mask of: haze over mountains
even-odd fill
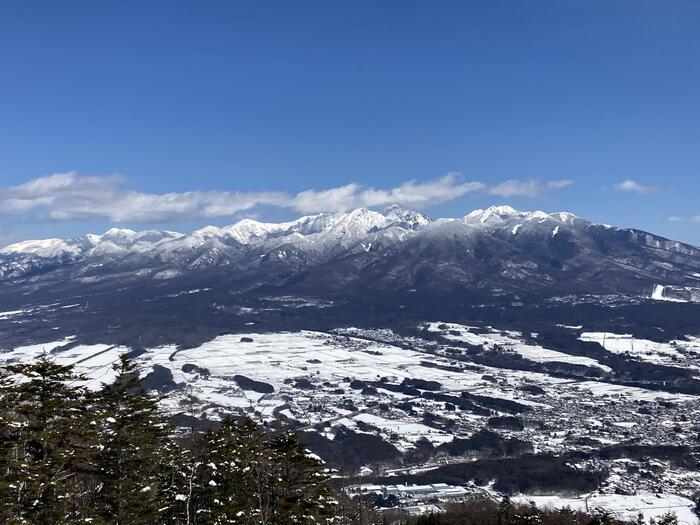
[[[139,285],[155,286],[165,282],[184,285],[214,278],[215,285],[237,290],[268,287],[314,295],[341,295],[368,290],[407,293],[451,293],[548,297],[572,294],[619,294],[683,301],[700,301],[700,248],[670,240],[646,232],[593,223],[569,213],[520,212],[506,205],[474,210],[461,218],[431,219],[420,213],[393,205],[382,212],[360,208],[347,213],[309,215],[290,222],[268,223],[245,219],[226,227],[207,226],[188,235],[164,230],[135,231],[113,228],[101,235],[89,235],[68,239],[49,239],[20,242],[0,249],[0,277],[3,289],[32,290],[82,286]]]

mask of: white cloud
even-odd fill
[[[474,181],[470,182],[460,182],[459,174],[451,173],[441,178],[425,182],[408,181],[390,190],[379,190],[369,189],[361,192],[361,199],[366,206],[376,206],[397,203],[419,207],[431,204],[437,204],[458,198],[468,193],[482,190],[486,187],[483,183]]]
[[[683,217],[677,216],[670,216],[668,220],[672,222],[683,222],[685,219]]]
[[[544,182],[535,179],[527,180],[521,180],[511,179],[489,188],[488,192],[493,195],[506,198],[515,197],[526,197],[533,198],[538,197],[550,190],[561,189],[574,184],[574,180],[566,179]]]
[[[181,219],[230,216],[263,204],[281,205],[289,198],[286,194],[279,192],[203,192],[199,191],[176,193],[155,194],[143,193],[124,189],[124,178],[119,176],[84,177],[70,172],[41,177],[20,185],[0,190],[0,213],[15,215],[31,212],[35,215],[53,220],[105,219],[114,222],[164,222]]]
[[[560,180],[550,181],[546,183],[546,186],[550,189],[559,189],[567,187],[572,185],[576,182],[570,179],[562,179]]]
[[[21,185],[0,189],[0,216],[22,216],[59,221],[100,219],[115,222],[166,222],[185,219],[228,217],[263,206],[291,209],[301,213],[336,212],[361,207],[382,207],[393,203],[416,208],[422,208],[456,199],[470,193],[479,192],[506,197],[516,196],[535,197],[546,191],[562,188],[574,182],[567,180],[544,182],[511,180],[492,187],[477,181],[464,181],[458,173],[450,173],[443,177],[421,182],[412,180],[387,189],[364,187],[356,183],[323,190],[311,189],[294,194],[276,191],[266,192],[199,191],[157,194],[138,192],[125,188],[126,180],[120,176],[81,176],[72,171],[40,177]]]
[[[326,190],[307,190],[299,193],[291,199],[291,204],[294,209],[303,213],[312,213],[322,211],[341,211],[355,207],[359,185],[352,183],[347,185]]]
[[[453,200],[471,192],[483,190],[485,185],[479,182],[461,182],[458,174],[450,173],[444,177],[424,182],[409,181],[390,189],[385,190],[372,188],[362,189],[355,183],[340,187],[322,191],[308,190],[297,194],[292,200],[292,207],[303,213],[313,213],[321,211],[344,211],[360,207],[380,207],[395,203],[419,208]]]
[[[636,181],[631,179],[627,179],[619,183],[614,186],[616,190],[625,192],[646,193],[653,191],[655,189],[652,187],[643,185]]]

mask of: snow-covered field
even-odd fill
[[[349,427],[356,427],[359,420],[372,425],[379,422],[382,429],[401,429],[400,448],[408,448],[423,435],[437,443],[453,438],[424,426],[398,420],[387,419],[368,421],[368,414],[353,414],[338,407],[341,400],[351,400],[360,406],[365,400],[361,393],[348,387],[351,380],[374,381],[386,378],[395,383],[407,378],[419,378],[441,382],[446,390],[458,391],[476,387],[482,382],[481,375],[473,372],[451,372],[421,366],[427,357],[423,354],[389,345],[307,331],[281,333],[224,335],[196,348],[180,350],[170,347],[152,349],[139,357],[140,362],[160,365],[170,370],[176,383],[186,384],[187,388],[170,394],[167,404],[174,409],[185,404],[187,396],[194,396],[212,417],[221,413],[221,408],[242,408],[256,413],[263,419],[273,419],[273,410],[280,409],[283,415],[307,425],[326,421],[332,426],[346,422]],[[232,378],[235,374],[270,385],[275,392],[265,394],[242,389]],[[389,398],[399,400],[408,396],[396,392],[382,391]],[[304,381],[306,386],[299,389],[297,381]],[[344,394],[332,394],[336,389],[342,389]]]
[[[614,353],[628,353],[638,359],[658,364],[684,366],[689,356],[700,362],[700,338],[690,337],[685,340],[676,340],[666,343],[662,343],[649,340],[636,338],[629,334],[618,334],[607,332],[583,332],[580,336],[580,340],[598,343],[607,350]]]
[[[196,348],[178,349],[174,346],[152,348],[141,354],[136,361],[143,376],[152,370],[154,365],[159,365],[169,370],[175,383],[188,386],[171,394],[168,403],[175,409],[185,395],[194,396],[209,407],[234,408],[244,407],[262,411],[262,417],[272,417],[272,409],[286,404],[282,394],[288,393],[300,398],[326,393],[330,387],[323,383],[345,386],[347,398],[355,394],[346,385],[351,380],[376,381],[384,377],[395,384],[406,378],[417,378],[439,382],[445,392],[465,391],[513,400],[534,406],[548,406],[545,400],[528,398],[514,389],[521,384],[535,384],[545,389],[559,390],[564,383],[571,391],[586,391],[594,396],[609,396],[651,400],[661,398],[689,401],[690,396],[616,385],[598,381],[581,381],[570,385],[570,381],[540,373],[483,367],[483,372],[495,374],[503,379],[501,386],[482,380],[483,373],[467,369],[453,371],[423,366],[426,361],[444,365],[452,364],[449,359],[387,344],[368,341],[357,337],[349,337],[309,331],[258,334],[254,333],[220,336]],[[56,341],[18,347],[10,351],[0,351],[0,363],[31,361],[44,352],[50,353],[60,364],[75,364],[77,371],[90,376],[90,386],[96,388],[112,379],[111,365],[127,348],[102,344],[73,346],[73,337]],[[468,326],[450,324],[448,330],[442,330],[447,336],[474,344],[497,345],[508,348],[533,361],[556,361],[604,367],[592,359],[568,355],[521,342],[515,333],[491,331],[485,334],[473,333]],[[606,348],[626,351],[631,342],[630,337],[611,334],[583,333],[584,340],[606,341]],[[265,395],[240,389],[232,379],[232,375],[240,375],[269,384],[274,388],[274,393]],[[635,348],[644,353],[672,354],[676,352],[673,346],[635,339]],[[304,378],[317,388],[307,391],[296,389],[293,382]],[[700,339],[685,343],[700,352]],[[399,399],[406,396],[397,392],[382,391],[388,396]],[[438,330],[439,323],[431,323],[430,330]]]
[[[75,338],[69,337],[64,339],[48,343],[29,345],[17,347],[11,351],[0,352],[0,363],[5,364],[31,362],[45,353],[51,355],[57,363],[64,365],[74,365],[75,372],[86,376],[85,386],[94,390],[99,389],[102,385],[112,382],[115,376],[112,366],[118,359],[120,354],[128,352],[129,348],[104,344],[71,346]],[[67,350],[59,350],[66,345]]]
[[[588,497],[570,498],[555,496],[521,496],[512,499],[521,503],[533,502],[539,507],[560,508],[569,507],[574,510],[584,510],[599,508],[614,512],[618,518],[623,519],[634,520],[640,512],[647,522],[652,518],[656,518],[668,512],[676,513],[680,525],[697,525],[700,521],[693,511],[694,502],[689,499],[668,494],[613,495],[594,494]]]
[[[308,431],[317,431],[332,440],[336,426],[378,435],[404,453],[424,437],[437,447],[458,437],[464,438],[486,427],[488,417],[458,408],[446,410],[445,402],[382,388],[381,380],[396,385],[408,378],[439,382],[441,394],[459,397],[463,392],[516,402],[530,409],[518,415],[526,424],[522,431],[498,430],[502,434],[531,442],[535,451],[559,453],[570,449],[577,439],[592,439],[604,447],[636,438],[641,443],[683,444],[693,437],[693,426],[699,422],[696,412],[697,397],[613,384],[598,380],[570,380],[542,373],[486,366],[467,366],[439,348],[422,349],[420,339],[401,339],[389,330],[369,331],[346,329],[346,334],[309,331],[223,335],[192,349],[169,346],[148,349],[135,358],[142,377],[155,370],[166,387],[164,406],[171,411],[218,418],[231,411],[244,412],[265,421],[285,417]],[[46,351],[62,364],[72,364],[88,377],[87,386],[96,389],[113,379],[112,365],[127,348],[102,344],[81,345],[74,337],[0,351],[0,363],[29,362]],[[552,351],[524,342],[521,334],[452,324],[432,323],[427,326],[447,338],[491,347],[497,345],[535,362],[557,361],[605,368],[595,360]],[[585,332],[581,339],[603,343],[611,351],[627,352],[633,346],[643,358],[671,358],[675,355],[699,355],[700,339],[664,344],[619,335]],[[641,509],[650,516],[675,502],[680,517],[685,515],[687,500],[652,497],[595,496],[596,505],[619,505],[619,512]],[[677,485],[684,474],[661,462],[668,488],[687,487],[694,483],[692,475]],[[353,380],[375,383],[377,391],[367,392],[349,386]],[[437,413],[448,426],[433,426],[424,416]],[[541,503],[578,505],[582,500],[549,499]],[[491,415],[509,415],[507,410],[492,409]],[[656,412],[640,413],[639,406],[655,408]],[[254,385],[233,376],[241,376],[263,385]],[[400,409],[396,405],[410,403],[410,410]],[[672,403],[672,408],[658,408],[660,403]],[[536,394],[526,389],[535,386],[542,392]]]
[[[385,433],[395,433],[401,436],[402,440],[411,441],[414,445],[420,438],[425,438],[436,446],[451,441],[454,437],[452,434],[432,428],[420,423],[405,422],[399,419],[390,419],[372,414],[363,413],[356,416],[350,421],[361,421],[381,430]]]
[[[552,350],[546,349],[540,346],[525,343],[521,338],[521,333],[510,331],[499,331],[489,327],[485,330],[481,329],[477,332],[477,328],[458,324],[433,322],[427,324],[428,331],[442,332],[445,338],[477,345],[483,345],[487,348],[492,348],[496,345],[518,354],[527,359],[537,362],[560,362],[600,368],[610,372],[610,368],[593,359],[583,356],[575,356]]]

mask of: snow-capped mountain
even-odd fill
[[[465,293],[557,295],[595,293],[618,293],[669,299],[696,300],[700,297],[700,249],[637,230],[594,224],[569,213],[522,212],[505,205],[475,210],[460,218],[431,220],[423,214],[392,205],[382,213],[362,208],[343,213],[313,215],[282,223],[266,223],[247,218],[227,227],[207,226],[188,235],[169,231],[112,229],[100,235],[18,242],[0,250],[0,277],[6,286],[49,286],[71,282],[135,282],[211,278],[222,286],[232,286],[232,280],[245,279],[248,287],[271,286],[301,290],[307,293],[349,293],[360,289],[389,290],[461,291]]]
[[[10,245],[0,250],[0,255],[7,256],[31,256],[41,258],[54,258],[58,257],[75,258],[82,256],[97,256],[130,251],[150,250],[161,242],[182,237],[179,233],[167,231],[149,230],[138,232],[128,229],[113,228],[101,235],[90,234],[76,238],[66,239],[53,238],[41,240],[29,240]]]

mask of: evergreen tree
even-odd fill
[[[576,512],[572,510],[570,506],[565,506],[565,507],[558,509],[556,512],[558,516],[562,523],[569,523],[574,522],[576,516]]]
[[[498,505],[498,509],[496,515],[497,525],[510,525],[513,519],[515,511],[515,507],[509,497],[505,496]]]
[[[675,514],[671,512],[665,513],[655,520],[652,520],[651,525],[678,525],[678,520]]]
[[[646,522],[642,513],[638,513],[637,517],[636,517],[634,522],[633,523],[632,521],[633,525],[645,525]]]
[[[614,514],[610,511],[605,509],[600,508],[596,508],[594,511],[593,516],[587,525],[614,525],[617,521]]]
[[[205,492],[207,477],[204,464],[207,458],[208,444],[206,439],[201,439],[201,434],[199,430],[200,418],[202,414],[197,399],[188,388],[187,397],[181,404],[185,410],[183,414],[189,424],[180,429],[179,436],[181,453],[176,463],[172,464],[173,481],[171,485],[172,499],[169,507],[172,514],[176,516],[184,516],[185,525],[210,523],[212,502],[206,496]]]
[[[435,514],[431,512],[430,514],[423,515],[418,518],[415,525],[441,525],[441,519],[439,514]]]
[[[113,383],[104,387],[97,397],[96,416],[98,423],[100,450],[95,459],[99,488],[96,498],[97,515],[103,520],[116,525],[131,525],[159,523],[160,514],[166,505],[166,488],[169,483],[168,476],[165,472],[172,461],[171,427],[160,413],[157,398],[148,394],[142,387],[132,361],[125,353],[114,366],[117,375]]]
[[[91,455],[94,449],[94,433],[90,424],[86,389],[75,385],[84,378],[73,373],[72,367],[57,364],[44,353],[35,363],[10,365],[6,368],[17,380],[5,379],[0,387],[5,408],[3,416],[3,447],[7,453],[5,458],[3,484],[4,502],[11,501],[7,523],[62,524],[82,522],[91,515],[85,502],[84,477],[90,473]]]
[[[0,522],[4,523],[9,522],[12,517],[18,514],[17,502],[15,498],[15,478],[13,468],[15,456],[14,452],[17,445],[17,424],[10,408],[10,404],[12,397],[13,381],[4,369],[0,373]]]
[[[212,517],[210,522],[217,525],[228,523],[246,524],[270,523],[274,502],[273,497],[269,490],[271,473],[269,466],[270,454],[266,447],[264,434],[259,425],[248,417],[239,423],[231,416],[227,416],[217,428],[208,432],[205,437],[207,452],[204,478],[201,483],[205,486],[203,499],[207,502],[208,507],[204,514]]]
[[[273,524],[278,525],[327,523],[335,514],[336,503],[327,485],[328,473],[321,461],[312,456],[298,442],[295,435],[285,432],[266,434],[257,423],[248,418],[239,424],[233,417],[226,417],[219,427],[207,433],[205,440],[208,446],[205,475],[201,483],[206,488],[202,499],[210,506],[199,510],[198,517],[211,516],[208,522],[216,525],[227,524],[256,525]]]
[[[282,525],[327,523],[332,521],[335,511],[336,503],[330,492],[327,482],[329,478],[329,470],[323,468],[323,461],[309,453],[303,445],[299,443],[297,435],[286,431],[282,431],[273,435],[268,444],[270,452],[269,460],[272,474],[270,478],[271,485],[269,490],[274,502],[272,523]]]
[[[184,525],[204,524],[208,523],[204,517],[198,520],[198,504],[201,488],[195,477],[200,470],[201,464],[195,456],[192,449],[171,439],[165,442],[160,454],[161,463],[157,470],[156,479],[163,505],[159,510],[159,519],[156,523],[166,525]]]

